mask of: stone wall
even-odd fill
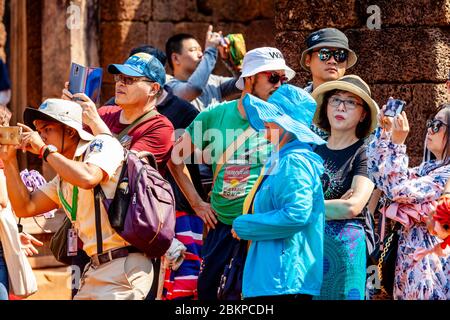
[[[0,0],[0,58],[4,61],[6,61],[5,46],[7,37],[5,25],[4,25],[3,21],[5,6],[5,0]]]
[[[303,85],[310,80],[310,75],[300,69],[299,58],[305,47],[304,41],[308,34],[315,30],[326,27],[334,27],[344,31],[349,38],[350,46],[358,54],[358,63],[347,73],[356,73],[368,82],[379,105],[383,105],[390,96],[401,98],[408,103],[407,112],[412,128],[407,142],[408,150],[413,156],[413,163],[417,164],[421,159],[425,134],[425,121],[432,116],[438,105],[446,101],[445,82],[450,66],[450,0],[438,0],[432,1],[424,0],[400,1],[378,0],[351,0],[343,1],[321,0],[299,1],[275,0],[276,45],[284,52],[289,64],[298,72],[294,82],[299,85]],[[367,14],[367,8],[371,5],[378,5],[381,15],[381,29],[371,31],[367,26],[367,21],[373,12]]]
[[[146,43],[157,47],[164,51],[166,40],[174,34],[182,32],[193,34],[203,46],[208,25],[213,24],[216,30],[222,30],[225,35],[231,33],[243,33],[245,38],[248,50],[260,46],[273,46],[275,42],[274,9],[274,2],[269,0],[145,0],[100,0],[100,37],[101,41],[100,50],[100,65],[105,68],[110,63],[120,63],[126,59],[131,48]],[[111,76],[106,75],[102,95],[103,101],[114,95],[114,84]],[[227,74],[224,68],[219,64],[215,72],[219,74]]]

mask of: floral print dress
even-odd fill
[[[425,215],[434,209],[439,198],[450,175],[450,165],[443,165],[442,161],[428,161],[415,168],[408,168],[408,161],[405,144],[398,145],[391,142],[391,134],[384,132],[378,127],[375,137],[368,146],[368,169],[370,177],[393,203],[389,208],[385,208],[388,217],[402,223],[400,235],[395,274],[393,298],[399,300],[450,300],[450,256],[440,257],[433,253],[426,256],[421,260],[417,262],[413,260],[412,255],[416,249],[420,247],[430,249],[442,240],[430,234],[421,219]]]

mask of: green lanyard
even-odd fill
[[[70,213],[72,222],[76,221],[77,212],[78,194],[78,187],[76,186],[73,187],[72,202],[72,206],[69,205],[69,204],[64,198],[62,191],[62,181],[61,181],[59,190],[58,195],[60,200],[64,207],[66,211]]]

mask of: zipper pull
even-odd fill
[[[137,201],[136,200],[137,196],[135,192],[133,195],[132,202],[133,206],[134,204],[135,206]]]

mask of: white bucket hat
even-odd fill
[[[93,135],[83,129],[82,116],[82,107],[77,103],[71,101],[60,99],[47,99],[42,103],[38,109],[32,108],[26,108],[24,112],[24,124],[36,131],[34,120],[56,121],[68,126],[76,130],[82,140],[89,141],[94,139]]]
[[[295,71],[288,67],[282,54],[278,49],[271,47],[261,47],[248,51],[244,57],[243,62],[241,75],[236,83],[236,87],[241,90],[245,89],[244,88],[244,80],[243,78],[252,76],[260,72],[266,71],[285,70],[286,76],[290,81],[295,75]]]

